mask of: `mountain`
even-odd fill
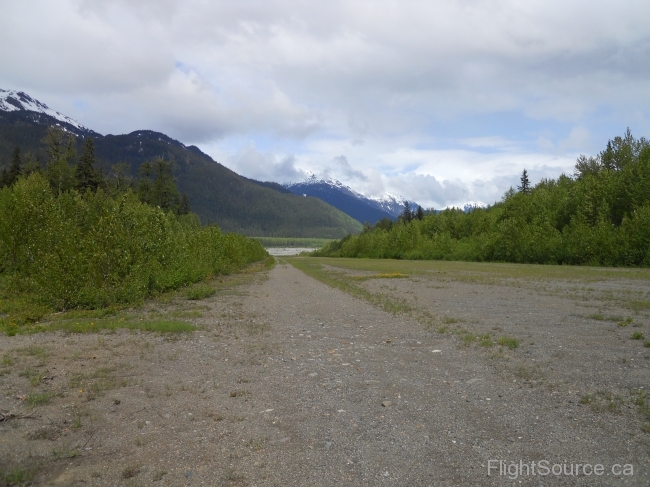
[[[0,168],[8,166],[14,147],[20,146],[22,154],[30,153],[42,161],[47,161],[47,154],[43,143],[48,127],[57,126],[76,136],[78,154],[85,137],[93,136],[98,165],[107,175],[115,163],[126,162],[131,168],[131,175],[135,176],[144,161],[158,157],[174,160],[176,168],[175,173],[179,190],[188,196],[192,209],[204,223],[216,223],[225,231],[233,231],[252,236],[340,238],[350,233],[358,233],[362,227],[361,223],[319,199],[294,195],[273,182],[265,186],[237,174],[212,159],[195,146],[188,146],[161,133],[143,130],[121,135],[101,135],[21,92],[0,90]]]
[[[384,210],[372,201],[336,180],[330,179],[319,179],[316,175],[312,175],[303,181],[294,183],[285,184],[284,187],[293,193],[299,195],[316,197],[326,202],[355,219],[361,222],[368,222],[372,224],[383,218],[387,218],[394,219],[393,215]]]
[[[386,193],[384,196],[378,197],[373,197],[369,198],[377,207],[390,214],[395,219],[401,215],[404,212],[405,204],[407,201],[411,210],[416,211],[419,205],[413,201],[409,201],[400,196],[394,195],[390,193]]]
[[[3,121],[10,121],[14,122],[21,121],[28,123],[44,124],[59,127],[78,136],[95,136],[99,134],[85,127],[74,120],[54,110],[23,92],[12,91],[0,89],[0,115]]]
[[[331,178],[323,179],[312,174],[303,181],[287,184],[283,186],[295,194],[317,197],[321,199],[361,222],[368,222],[373,225],[378,221],[384,218],[394,220],[402,214],[404,210],[405,199],[388,193],[381,197],[373,197],[369,198],[353,190],[339,181]],[[413,210],[417,209],[417,203],[409,201],[409,205]]]

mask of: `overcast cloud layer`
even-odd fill
[[[306,171],[337,178],[370,196],[392,191],[427,206],[440,207],[472,201],[495,202],[527,167],[534,181],[571,171],[577,154],[595,154],[629,126],[635,136],[648,135],[650,107],[650,4],[647,0],[605,1],[562,0],[346,1],[253,1],[145,0],[131,1],[69,0],[0,0],[0,88],[22,90],[100,133],[126,133],[138,129],[154,129],[201,148],[222,163],[249,177],[282,182],[303,178]]]

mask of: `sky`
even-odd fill
[[[440,208],[472,202],[494,203],[517,181],[525,168],[534,182],[572,172],[578,154],[597,155],[610,139],[630,128],[635,137],[650,135],[650,6],[647,0],[604,1],[600,0],[326,0],[238,0],[234,1],[178,0],[0,0],[0,88],[23,91],[101,134],[119,134],[141,129],[158,130],[184,143],[196,145],[219,162],[247,177],[282,182],[302,180],[309,172],[339,180],[369,197],[392,192],[429,207]]]

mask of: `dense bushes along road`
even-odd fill
[[[53,309],[90,308],[137,302],[154,293],[176,288],[216,274],[230,272],[267,256],[266,252],[259,242],[239,235],[222,233],[216,226],[201,227],[195,214],[178,215],[144,203],[130,190],[110,196],[101,189],[82,192],[73,189],[56,194],[43,174],[36,172],[0,190],[0,290],[5,300],[20,296],[35,304]]]

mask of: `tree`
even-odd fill
[[[100,185],[101,177],[94,167],[95,163],[95,159],[93,139],[90,137],[86,137],[82,150],[82,153],[79,161],[75,169],[75,187],[78,191],[83,192],[88,189],[94,192]]]
[[[524,169],[522,175],[520,179],[521,184],[518,188],[519,192],[526,194],[529,194],[531,190],[530,187],[530,183],[526,169]]]
[[[182,194],[181,197],[177,212],[179,216],[180,215],[183,215],[188,214],[191,212],[191,208],[189,200],[186,194]]]
[[[75,183],[74,176],[74,169],[70,166],[70,162],[76,158],[75,143],[74,137],[57,127],[53,128],[49,128],[45,140],[49,159],[46,168],[46,176],[56,194],[60,194],[73,188]]]
[[[418,206],[415,217],[418,220],[423,220],[424,216],[424,211],[420,205],[418,205]]]
[[[393,225],[393,221],[389,218],[385,217],[380,220],[376,222],[374,227],[378,229],[381,229],[385,231],[390,231]]]
[[[131,166],[125,162],[121,162],[111,166],[107,183],[109,189],[111,193],[118,194],[124,192],[133,185],[133,180],[130,175],[131,173]]]
[[[409,204],[408,201],[405,201],[404,206],[404,210],[402,216],[403,221],[407,223],[411,222],[413,220],[413,216],[414,216]]]
[[[147,161],[141,165],[137,191],[139,196],[142,201],[165,210],[169,209],[178,214],[189,206],[189,201],[184,203],[180,194],[176,186],[175,179],[173,175],[174,169],[174,163],[159,157],[151,161]]]
[[[13,152],[12,157],[12,161],[10,165],[8,170],[4,169],[0,177],[0,187],[8,186],[12,186],[24,172],[20,153],[20,147],[16,146]]]
[[[8,172],[8,185],[13,185],[23,173],[22,160],[21,162],[20,147],[16,146],[13,153],[12,158],[12,162]]]

